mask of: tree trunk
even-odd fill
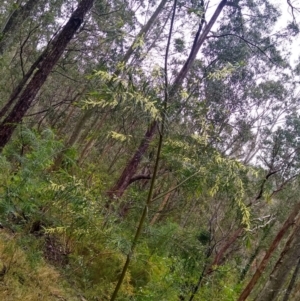
[[[201,31],[204,24],[204,13],[197,33],[189,56],[175,80],[169,93],[168,97],[172,102],[172,98],[175,96],[183,82],[195,59],[198,52],[206,39],[208,34],[215,23],[226,4],[228,0],[222,0],[208,23],[200,37],[199,36]],[[111,199],[114,197],[120,198],[123,194],[130,183],[130,179],[134,176],[139,164],[142,157],[147,150],[151,140],[154,136],[155,130],[158,124],[155,120],[145,134],[143,139],[139,147],[131,159],[126,166],[118,180],[116,184],[109,190],[108,195]]]
[[[244,290],[241,294],[238,300],[239,301],[245,301],[251,292],[264,271],[273,253],[284,236],[290,227],[293,225],[298,214],[300,209],[300,203],[299,203],[294,206],[293,210],[287,219],[278,233],[270,246],[261,262],[256,271],[252,277],[250,281]]]
[[[150,126],[147,131],[137,150],[134,155],[128,163],[115,185],[107,192],[108,196],[112,199],[121,197],[130,183],[131,179],[136,172],[139,164],[143,156],[148,148],[149,144],[153,137],[155,133],[157,127],[157,123],[155,120]]]
[[[293,273],[291,280],[287,289],[284,297],[282,301],[288,301],[290,297],[292,291],[296,282],[297,277],[299,273],[300,267],[300,259],[299,257],[297,265]]]
[[[189,56],[176,78],[173,84],[172,90],[178,90],[182,84],[182,83],[190,69],[200,49],[207,37],[211,29],[217,20],[220,14],[227,3],[227,0],[222,0],[217,7],[213,15],[210,20],[204,28],[202,34],[200,35],[203,26],[205,22],[204,15],[204,13],[203,13],[198,31],[197,35],[196,36]],[[204,4],[202,4],[202,5],[204,9]]]
[[[152,26],[157,18],[159,14],[160,14],[168,0],[162,0],[155,11],[151,17],[145,25],[140,31],[134,40],[132,44],[127,51],[122,61],[126,64],[133,53],[135,48],[135,45],[137,41],[145,36]]]
[[[13,38],[15,35],[16,30],[21,27],[22,23],[29,17],[32,11],[39,1],[40,0],[28,0],[25,5],[21,6],[14,10],[7,20],[5,26],[4,24],[3,29],[1,33],[0,46],[0,55],[3,55],[6,50],[10,47],[13,41]]]
[[[209,267],[205,275],[207,275],[211,274],[214,270],[216,266],[218,266],[224,261],[225,255],[227,251],[237,240],[243,233],[244,232],[244,228],[240,227],[233,233],[230,238],[226,240],[224,244],[221,248],[217,253],[212,263]]]
[[[290,236],[282,252],[281,253],[279,258],[266,284],[262,291],[259,295],[256,301],[275,301],[280,293],[283,292],[283,288],[287,278],[292,268],[296,265],[299,260],[300,254],[300,227],[299,222],[300,224],[300,220],[298,217],[297,225]]]
[[[83,114],[77,123],[66,145],[67,148],[74,146],[78,139],[81,133],[81,131],[85,124],[90,118],[92,115],[94,111],[93,109],[89,109],[85,111],[84,110]]]
[[[82,23],[85,16],[92,7],[94,0],[82,0],[79,4],[77,8],[73,13],[68,21],[61,31],[51,43],[44,59],[41,63],[37,72],[35,73],[30,81],[19,97],[19,98],[11,113],[5,118],[0,127],[0,152],[10,139],[17,124],[21,122],[23,118],[40,89],[45,82],[48,76],[59,59],[62,55],[66,47]]]
[[[8,101],[7,102],[1,110],[0,113],[0,118],[4,117],[5,115],[9,110],[15,101],[18,97],[22,90],[25,88],[26,84],[32,75],[37,69],[38,65],[42,62],[46,55],[48,48],[47,48],[38,58],[32,65],[25,75],[24,75],[22,79],[18,84],[11,94]]]
[[[257,258],[262,248],[263,243],[266,238],[270,235],[270,231],[275,223],[275,220],[264,232],[264,233],[258,245],[255,250],[250,257],[249,260],[242,271],[240,277],[239,282],[240,282],[244,281],[250,269],[254,262],[257,262]]]
[[[153,226],[160,217],[162,213],[166,207],[170,198],[171,195],[173,191],[172,190],[175,187],[174,185],[170,190],[171,190],[169,193],[166,194],[158,209],[159,210],[155,213],[150,222],[150,225]]]
[[[95,143],[97,140],[97,138],[91,137],[87,142],[82,151],[78,160],[78,164],[81,165],[86,157],[87,157],[90,151],[93,147]],[[107,111],[99,122],[98,121],[98,116],[91,127],[93,128],[95,133],[98,133],[102,127],[108,116],[109,112],[110,111]],[[84,134],[85,138],[87,137],[88,133],[88,132]]]

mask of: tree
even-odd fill
[[[284,298],[298,298],[297,269],[285,270],[293,263],[297,264],[294,225],[299,209],[299,98],[297,94],[298,68],[288,66],[289,56],[284,46],[292,42],[297,31],[296,18],[278,33],[273,31],[280,11],[267,0],[248,0],[218,1],[215,6],[208,1],[133,1],[103,0],[95,2],[90,14],[67,31],[68,41],[58,39],[77,10],[74,1],[38,1],[33,12],[11,33],[12,43],[0,58],[0,95],[3,102],[0,132],[10,143],[5,142],[0,157],[0,226],[20,237],[17,243],[31,262],[36,253],[52,265],[59,265],[62,277],[81,299],[167,300],[233,300],[262,292],[258,298],[270,298],[270,289],[286,290]],[[20,275],[27,281],[10,247],[0,248],[0,278],[10,290],[9,282],[21,296],[27,284],[18,286]],[[25,0],[15,7],[6,1],[0,4],[0,23],[5,24],[8,9],[20,10],[27,4]],[[2,129],[15,130],[12,139]],[[297,9],[291,4],[294,15]]]
[[[201,18],[200,24],[196,35],[194,39],[194,42],[188,58],[173,82],[171,89],[170,87],[169,97],[172,101],[176,95],[194,61],[199,50],[217,19],[225,6],[228,0],[222,0],[219,4],[210,20],[207,25],[202,31],[204,20],[203,15]],[[145,134],[143,139],[139,147],[133,156],[129,161],[115,185],[109,190],[109,195],[112,199],[112,196],[121,197],[128,186],[132,177],[136,173],[140,160],[148,148],[150,142],[154,134],[157,127],[157,122],[155,121],[150,124],[149,129]]]
[[[12,13],[10,15],[7,20],[6,19],[1,33],[0,46],[0,55],[3,55],[6,50],[9,49],[10,45],[12,44],[14,40],[14,36],[16,32],[20,27],[24,21],[28,18],[34,9],[35,7],[39,2],[38,0],[28,0],[24,5],[14,4],[15,6]]]
[[[51,71],[63,53],[66,47],[82,23],[85,16],[91,8],[93,4],[93,0],[85,0],[79,3],[78,8],[74,11],[69,20],[58,35],[53,40],[43,54],[43,59],[39,63],[38,69],[19,97],[17,102],[13,108],[11,113],[5,118],[0,127],[0,148],[2,151],[3,148],[9,140],[13,132],[17,125],[23,118],[41,87],[43,85]]]

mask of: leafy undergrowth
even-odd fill
[[[38,133],[28,131],[23,133],[23,144],[26,137],[26,152],[18,144],[18,140],[8,146],[0,157],[0,224],[2,228],[0,232],[0,300],[10,301],[27,300],[109,301],[114,290],[131,245],[143,204],[144,196],[140,191],[134,195],[135,203],[127,218],[123,219],[113,209],[107,210],[106,189],[113,183],[108,183],[110,177],[95,165],[89,165],[79,169],[72,165],[75,160],[69,157],[63,162],[64,168],[57,170],[52,168],[56,158],[61,151],[61,144],[50,131]],[[139,241],[119,293],[117,301],[171,301],[190,297],[205,265],[209,236],[200,236],[197,226],[183,228],[171,218],[152,226],[148,223],[144,228],[143,234]],[[225,301],[236,300],[239,292],[239,287],[234,286],[238,273],[234,268],[230,268],[216,271],[213,276],[207,278],[193,300],[204,300]]]
[[[73,291],[63,279],[59,271],[47,263],[40,257],[33,258],[26,250],[22,250],[17,241],[18,239],[14,235],[8,234],[5,230],[1,229],[0,234],[0,300],[11,301],[25,300],[32,301],[38,301],[42,300],[46,301],[65,300],[75,301],[83,299]]]

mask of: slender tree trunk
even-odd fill
[[[281,253],[279,258],[265,286],[262,291],[259,295],[256,301],[272,301],[276,300],[278,296],[283,290],[284,285],[288,276],[290,272],[299,260],[300,254],[300,227],[299,223],[300,221],[298,217],[297,225],[293,232],[290,236],[282,252]]]
[[[246,277],[250,269],[250,268],[260,252],[262,248],[262,245],[265,239],[270,235],[270,231],[275,222],[275,220],[272,224],[272,226],[269,226],[267,230],[264,233],[258,245],[253,253],[250,257],[248,262],[245,266],[245,267],[242,271],[240,277],[239,282],[242,282]]]
[[[183,82],[195,59],[198,52],[206,39],[208,34],[215,23],[226,4],[228,0],[222,0],[207,25],[204,29],[202,34],[200,35],[203,26],[205,22],[204,13],[203,14],[199,28],[194,40],[194,44],[193,45],[189,56],[186,62],[177,76],[171,88],[168,96],[170,101],[174,98]],[[151,141],[154,136],[155,130],[158,124],[155,120],[145,134],[143,139],[139,147],[131,159],[126,166],[118,180],[116,184],[109,190],[108,195],[112,200],[115,197],[120,198],[123,194],[128,186],[130,182],[130,180],[134,175],[137,170],[139,164],[142,157],[146,152]]]
[[[126,64],[134,52],[135,46],[137,41],[145,36],[151,28],[159,15],[162,11],[166,4],[169,0],[162,0],[153,14],[146,24],[145,24],[137,35],[133,42],[125,54],[122,60],[122,62]],[[80,157],[79,162],[81,162],[84,160],[85,154],[89,149],[91,149],[94,143],[93,140],[92,140],[87,143],[87,144],[82,153]],[[116,76],[117,75],[121,72],[116,72]]]
[[[200,49],[207,37],[211,29],[217,20],[223,9],[227,3],[227,0],[222,0],[217,7],[213,15],[208,23],[204,28],[202,34],[200,35],[203,26],[205,22],[204,15],[204,13],[203,13],[198,31],[198,32],[194,41],[194,43],[189,56],[185,63],[181,69],[174,82],[173,85],[172,89],[177,90],[182,84],[182,83],[193,64],[196,57]],[[202,1],[202,6],[204,9],[204,4]]]
[[[77,106],[72,105],[72,103],[70,103],[66,109],[66,113],[67,111],[68,113],[65,119],[64,118],[63,126],[58,127],[57,134],[59,136],[61,135],[63,131],[69,123],[69,122],[75,111],[76,107]],[[56,119],[51,125],[51,127],[55,128],[54,127],[56,124]]]
[[[92,120],[90,125],[86,128],[84,132],[83,132],[78,140],[78,144],[81,145],[83,145],[88,137],[91,131],[92,128],[93,132],[91,133],[91,137],[94,135],[92,134],[96,135],[98,130],[97,131],[99,123],[99,122],[98,122],[101,116],[100,113],[98,114],[96,114],[94,119]],[[104,119],[108,112],[106,112],[102,118],[101,120],[100,123],[103,122]]]
[[[206,275],[207,263],[207,261],[211,255],[211,251],[209,250],[208,249],[206,256],[206,261],[202,271],[197,282],[194,286],[192,290],[192,292],[190,296],[189,301],[193,301],[202,284],[203,280]]]
[[[292,301],[295,301],[300,300],[300,284],[298,281],[295,288],[295,289],[291,297],[293,298]]]
[[[296,280],[300,270],[300,259],[299,257],[297,265],[293,273],[291,280],[287,289],[284,297],[282,301],[288,301],[290,297],[292,291],[296,282]]]
[[[251,292],[264,271],[273,253],[276,249],[278,245],[288,230],[295,222],[295,220],[299,212],[300,208],[300,203],[299,203],[294,206],[293,210],[285,222],[273,241],[266,253],[259,266],[246,287],[239,297],[238,301],[245,301]]]
[[[4,117],[5,115],[9,110],[15,101],[18,97],[22,90],[25,88],[26,84],[32,75],[37,69],[39,64],[42,62],[46,55],[48,47],[32,65],[25,75],[24,75],[22,79],[18,84],[11,94],[8,101],[7,102],[1,110],[0,113],[0,118]]]
[[[0,55],[3,55],[6,50],[10,47],[13,41],[13,39],[18,28],[20,28],[22,24],[30,15],[32,11],[39,1],[40,0],[29,0],[22,6],[20,6],[13,11],[13,12],[6,21],[1,32],[0,45]]]
[[[90,110],[85,111],[79,120],[74,129],[72,134],[67,143],[67,146],[68,148],[73,146],[75,144],[79,137],[82,129],[87,120],[91,117],[94,110],[92,109],[88,109]]]
[[[91,116],[94,110],[90,109],[89,110],[85,111],[77,123],[75,127],[71,136],[66,144],[65,149],[58,154],[53,165],[53,170],[57,170],[60,167],[63,160],[64,155],[66,151],[67,150],[73,146],[74,146],[80,136],[81,130],[85,123]]]
[[[127,51],[122,61],[125,63],[127,63],[134,51],[136,42],[140,39],[144,37],[153,25],[156,20],[158,16],[162,11],[164,7],[169,0],[162,0],[155,11],[152,15],[151,17],[145,25],[140,31],[134,40],[134,41]]]
[[[86,157],[87,157],[93,146],[97,140],[97,138],[95,138],[91,137],[84,147],[80,155],[78,162],[79,165],[81,165]],[[109,113],[109,111],[107,111],[100,121],[97,124],[98,118],[95,120],[95,126],[93,126],[95,133],[99,132],[107,118]],[[87,137],[87,134],[86,135]]]
[[[116,197],[117,198],[121,197],[130,183],[131,179],[136,172],[139,164],[149,145],[149,144],[153,137],[155,133],[157,125],[157,121],[154,121],[150,126],[147,131],[137,150],[134,155],[128,163],[115,185],[108,191],[108,195],[111,199],[112,198]]]
[[[243,233],[244,232],[244,228],[240,227],[231,235],[229,239],[226,240],[224,244],[221,248],[217,253],[212,263],[208,269],[207,270],[205,275],[209,275],[210,274],[214,271],[214,267],[217,266],[219,266],[224,260],[225,255],[227,251],[236,241]]]
[[[0,126],[0,152],[10,139],[18,123],[20,123],[40,89],[45,82],[48,76],[59,59],[62,55],[66,47],[82,23],[85,16],[92,7],[94,0],[82,0],[75,11],[74,11],[69,20],[54,40],[50,44],[45,58],[41,63],[37,72],[35,73],[30,81],[19,97],[19,98],[11,113],[6,117]]]
[[[110,175],[113,173],[113,168],[122,155],[123,154],[125,154],[123,153],[127,151],[125,150],[124,149],[124,145],[121,145],[114,155],[112,159],[111,158],[111,163],[109,165],[107,169],[107,174]]]
[[[161,214],[166,207],[170,198],[171,195],[173,191],[172,191],[170,191],[170,192],[166,194],[158,209],[158,210],[154,215],[150,222],[150,225],[153,226],[159,218],[161,215]],[[171,189],[175,187],[173,187],[170,189],[173,190]]]

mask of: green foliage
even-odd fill
[[[238,274],[236,269],[233,269],[231,265],[225,265],[218,268],[212,278],[207,280],[199,294],[196,296],[195,300],[203,300],[226,301],[234,301],[238,299],[242,285],[236,284],[236,278]]]
[[[147,23],[160,1],[110,1],[95,1],[92,13],[86,18],[38,94],[15,134],[0,156],[0,300],[110,300],[128,254],[131,261],[118,297],[119,301],[188,300],[195,293],[194,300],[228,301],[237,299],[242,288],[239,279],[248,280],[254,260],[258,261],[289,213],[291,205],[298,202],[300,157],[298,99],[296,85],[300,71],[299,63],[292,72],[284,45],[299,33],[297,19],[287,23],[283,33],[272,32],[280,11],[268,1],[232,1],[226,5],[198,53],[191,52],[194,41],[202,41],[195,35],[204,18],[203,30],[216,7],[201,1],[178,1],[168,57],[165,53],[171,15],[168,1],[147,30]],[[62,28],[62,24],[74,11],[74,1],[54,1],[37,1],[28,18],[11,33],[12,45],[0,58],[0,92],[2,108],[31,68],[38,71],[42,64],[32,65]],[[153,175],[158,133],[164,137],[153,198],[147,205],[145,224],[131,254],[133,240]],[[129,182],[125,195],[119,198],[109,196],[110,189],[123,180],[122,171],[134,161],[134,175],[125,175]],[[25,1],[14,3],[3,1],[0,5],[0,21],[3,29],[12,11],[24,7]],[[144,132],[154,120],[158,126],[153,136],[147,139]],[[169,94],[168,108],[163,108],[163,99]],[[164,133],[159,132],[162,119],[166,121]],[[0,34],[0,42],[4,41],[5,33]],[[22,90],[35,77],[31,76]],[[127,58],[128,48],[134,52]],[[179,79],[177,88],[171,85]]]
[[[1,160],[4,172],[11,173],[4,178],[0,192],[1,196],[0,206],[2,214],[7,215],[15,219],[21,223],[25,223],[33,218],[36,218],[35,214],[39,212],[44,200],[44,192],[47,186],[48,175],[44,172],[53,165],[54,157],[61,148],[61,143],[57,142],[52,132],[48,130],[38,134],[28,130],[23,130],[20,135],[22,140],[16,140],[16,142],[5,149],[5,154],[12,159],[13,164],[9,164],[2,156]]]
[[[123,111],[130,110],[133,108],[133,105],[138,106],[142,111],[149,115],[152,119],[156,120],[160,120],[161,116],[157,107],[157,100],[158,98],[150,94],[148,88],[148,84],[145,80],[144,87],[142,90],[135,86],[131,75],[129,79],[121,78],[115,75],[105,71],[100,70],[95,72],[90,78],[94,78],[98,79],[102,82],[102,86],[101,90],[95,91],[90,93],[88,99],[84,101],[83,106],[91,106],[93,107],[98,106],[103,108],[108,106],[113,108],[117,106],[122,104]],[[125,70],[130,74],[134,71],[129,69]],[[135,69],[134,72],[138,72]]]
[[[42,299],[49,301],[60,299],[76,300],[80,300],[76,293],[68,285],[59,272],[53,267],[40,258],[37,260],[35,253],[36,251],[28,241],[26,245],[28,250],[21,249],[25,244],[25,242],[18,242],[18,237],[12,235],[1,229],[0,234],[0,267],[1,271],[0,282],[1,280],[0,296],[1,300],[13,301],[24,300],[28,300],[37,301]]]
[[[221,156],[217,151],[207,148],[205,144],[205,139],[200,137],[194,137],[194,135],[184,140],[167,140],[162,154],[166,157],[166,161],[170,164],[170,168],[178,170],[182,179],[186,178],[198,170],[197,174],[181,186],[187,191],[191,191],[192,194],[208,198],[214,198],[218,195],[226,194],[228,198],[232,200],[238,210],[243,226],[248,230],[250,226],[250,212],[245,203],[245,191],[247,182],[243,182],[243,175],[250,174],[255,177],[255,173],[254,169],[245,166],[236,160],[234,160]]]

